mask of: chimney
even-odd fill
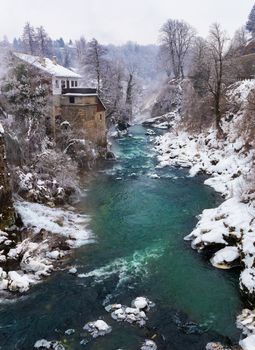
[[[53,64],[57,65],[58,64],[57,61],[57,57],[55,56],[53,56],[52,60]]]
[[[44,57],[40,57],[39,60],[40,64],[45,67],[46,66],[46,62]]]

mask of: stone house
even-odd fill
[[[65,125],[70,125],[73,131],[77,132],[77,137],[85,138],[85,141],[89,141],[98,146],[106,148],[107,143],[106,138],[106,123],[105,108],[98,94],[96,89],[86,88],[82,87],[80,82],[82,77],[78,74],[58,64],[55,59],[44,58],[21,53],[14,53],[15,57],[39,70],[46,78],[50,86],[52,105],[52,117],[51,124],[53,136],[56,136],[56,124]]]

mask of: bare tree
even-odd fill
[[[102,85],[102,98],[107,109],[107,117],[111,117],[118,118],[122,115],[123,105],[124,104],[123,99],[123,88],[125,76],[124,67],[123,62],[117,59],[112,59],[111,61],[107,62],[106,66],[103,72]]]
[[[52,41],[46,31],[43,26],[39,26],[41,27],[36,28],[36,39],[38,47],[38,51],[39,55],[44,56],[51,56],[52,54]]]
[[[240,27],[242,28],[237,29],[232,40],[231,41],[230,48],[233,50],[235,50],[236,54],[238,50],[242,49],[247,45],[248,39],[248,34],[244,26]],[[241,53],[240,51],[239,53]]]
[[[83,36],[79,38],[81,39],[75,41],[75,43],[77,59],[79,66],[82,67],[85,63],[86,56],[87,44],[86,40]]]
[[[227,44],[228,40],[225,31],[222,30],[219,24],[216,23],[211,26],[208,41],[209,59],[208,63],[209,73],[208,85],[209,91],[212,95],[214,100],[214,106],[216,127],[218,132],[218,136],[220,137],[223,135],[223,131],[221,127],[221,104],[225,93],[224,78],[226,65],[225,64],[226,60],[225,56],[227,49]]]
[[[125,101],[127,117],[130,120],[132,118],[133,112],[133,88],[135,83],[134,82],[134,76],[132,72],[130,72],[128,76],[127,86],[126,93],[126,103]]]
[[[201,97],[205,96],[208,92],[208,85],[209,75],[210,71],[208,61],[208,46],[206,40],[198,36],[194,41],[192,52],[192,64],[189,72],[189,76],[192,81],[195,90]]]
[[[170,19],[161,27],[161,36],[160,40],[161,44],[161,50],[162,56],[166,58],[172,69],[173,74],[175,78],[184,78],[184,66],[186,58],[195,36],[195,31],[187,22],[176,20]]]
[[[98,93],[100,96],[101,90],[101,83],[103,72],[104,66],[105,68],[105,63],[106,61],[105,56],[107,52],[106,48],[104,46],[100,45],[96,39],[92,39],[88,44],[87,48],[86,61],[86,65],[90,72],[92,77],[96,80]]]

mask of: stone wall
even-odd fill
[[[84,137],[84,139],[90,141],[94,143],[98,146],[106,148],[107,143],[106,136],[106,129],[105,112],[101,105],[97,101],[97,97],[75,97],[75,103],[69,103],[69,96],[62,96],[60,103],[60,108],[59,112],[62,120],[67,120],[70,124],[72,129],[77,131],[77,135],[80,137]]]

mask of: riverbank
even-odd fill
[[[22,227],[14,226],[8,230],[0,232],[1,252],[0,258],[1,264],[0,272],[1,276],[0,284],[1,296],[5,298],[12,298],[14,294],[8,294],[8,292],[26,292],[35,284],[40,282],[51,274],[55,270],[60,268],[62,263],[71,253],[72,249],[82,245],[94,242],[94,236],[88,227],[89,219],[87,215],[77,213],[74,208],[68,205],[68,209],[53,207],[49,207],[42,204],[29,202],[22,200],[14,202],[16,212],[19,216],[22,222]]]
[[[232,104],[239,102],[239,112],[234,115],[225,115],[222,126],[227,139],[223,140],[216,139],[216,130],[211,129],[199,134],[191,134],[180,129],[178,122],[173,123],[171,131],[162,136],[157,138],[155,145],[158,155],[159,167],[171,166],[189,168],[190,177],[200,173],[204,173],[211,176],[204,183],[213,188],[226,199],[220,206],[214,209],[204,210],[199,217],[199,221],[195,228],[185,239],[190,240],[193,248],[200,251],[206,248],[213,248],[218,251],[211,258],[212,265],[219,268],[226,269],[236,266],[241,266],[242,271],[240,275],[240,289],[245,296],[248,305],[253,308],[255,297],[255,270],[254,266],[255,256],[254,241],[255,223],[254,194],[251,184],[254,154],[252,150],[246,147],[245,143],[236,133],[242,122],[248,94],[254,87],[254,81],[245,81],[236,84],[229,93],[229,98]],[[243,330],[249,328],[254,321],[245,316],[237,326]],[[240,342],[245,350],[252,347],[245,347],[250,340],[248,338]],[[254,332],[250,327],[249,335],[253,336]]]

